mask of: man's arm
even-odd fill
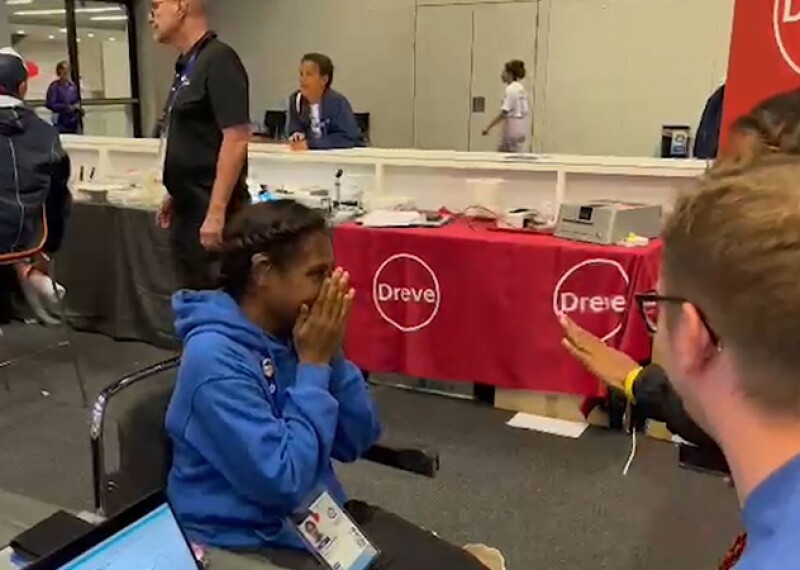
[[[45,204],[48,228],[48,237],[45,249],[47,253],[53,253],[60,249],[65,231],[67,220],[71,212],[72,204],[72,197],[69,187],[69,181],[71,170],[71,163],[68,155],[61,145],[60,138],[56,136],[51,149],[50,172],[50,187]]]
[[[218,157],[215,181],[212,190],[210,205],[201,232],[201,241],[206,249],[214,249],[221,245],[226,213],[232,194],[246,161],[248,146],[251,136],[249,113],[249,80],[245,69],[235,52],[231,50],[222,53],[210,62],[207,83],[211,104],[217,124],[223,133],[223,140]]]
[[[669,430],[687,441],[700,447],[716,447],[716,444],[706,432],[696,424],[686,411],[682,401],[670,384],[664,369],[657,365],[651,365],[644,368],[634,380],[632,390],[636,405],[648,418],[666,423]]]
[[[247,158],[248,147],[252,134],[249,124],[223,129],[223,141],[221,146],[217,163],[216,177],[212,191],[209,209],[207,214],[207,218],[218,218],[224,226],[226,212],[235,186],[238,181]]]

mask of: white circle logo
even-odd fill
[[[373,302],[377,311],[383,320],[402,332],[409,333],[418,331],[430,325],[438,314],[441,304],[441,291],[438,279],[431,267],[418,256],[401,252],[386,259],[377,270],[373,278],[372,291]]]
[[[800,75],[800,42],[796,39],[800,33],[796,27],[793,31],[788,29],[791,24],[796,24],[800,23],[800,5],[795,9],[795,4],[800,4],[797,0],[775,0],[773,18],[773,24],[775,39],[779,50],[783,58],[790,68],[796,73]]]
[[[564,273],[555,287],[552,300],[554,315],[566,314],[580,326],[599,337],[606,342],[618,334],[622,330],[624,314],[628,306],[628,291],[630,283],[629,276],[619,262],[608,259],[589,259],[574,266]],[[604,288],[607,292],[601,295],[596,294],[598,287]]]

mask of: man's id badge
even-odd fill
[[[379,552],[368,540],[349,515],[340,508],[327,491],[323,491],[306,509],[293,517],[293,524],[305,541],[316,555],[330,570],[366,570],[378,556]]]

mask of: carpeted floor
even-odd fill
[[[500,548],[506,555],[510,570],[557,569],[685,569],[710,570],[739,530],[735,494],[718,479],[682,470],[677,467],[675,450],[666,443],[644,441],[628,478],[620,474],[631,443],[625,436],[594,429],[576,441],[511,429],[503,424],[511,415],[467,402],[382,388],[375,390],[390,441],[425,445],[441,451],[442,471],[436,480],[427,480],[363,462],[340,469],[341,476],[351,495],[388,508],[456,543],[483,542]],[[77,386],[67,351],[60,350],[37,356],[34,360],[0,372],[0,488],[76,509],[91,508],[88,435],[88,411],[80,407]],[[145,345],[113,342],[98,336],[78,335],[78,345],[92,395],[121,375],[166,357],[166,353]],[[0,359],[53,338],[51,333],[29,327],[12,327],[0,339]],[[10,392],[5,391],[3,380],[9,380]],[[43,398],[41,388],[52,394]]]

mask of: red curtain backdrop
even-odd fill
[[[723,127],[723,145],[731,123],[747,112],[756,104],[772,95],[795,88],[800,87],[800,0],[736,0],[734,21],[730,54]]]

